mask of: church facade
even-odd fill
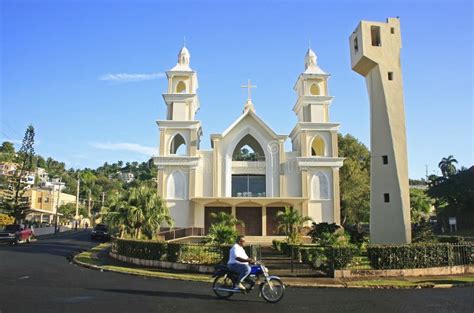
[[[277,229],[277,213],[289,205],[316,222],[340,223],[339,170],[343,163],[343,158],[339,158],[337,138],[339,124],[330,122],[329,109],[333,99],[328,92],[328,75],[318,66],[316,54],[309,48],[305,57],[305,70],[298,78],[294,87],[297,97],[293,110],[297,118],[294,128],[289,135],[276,133],[257,115],[249,93],[242,113],[224,132],[210,135],[211,150],[201,150],[202,124],[195,116],[200,106],[198,95],[198,81],[196,72],[191,69],[189,51],[183,46],[178,55],[178,63],[167,72],[168,88],[163,96],[167,109],[166,119],[156,121],[160,132],[159,155],[153,158],[158,168],[158,193],[166,200],[177,228],[198,227],[207,232],[211,223],[211,213],[223,211],[233,215],[245,223],[238,230],[248,236],[279,236]],[[285,151],[284,142],[291,139],[292,151]]]

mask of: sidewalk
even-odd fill
[[[295,287],[330,288],[433,288],[465,287],[474,286],[474,275],[464,275],[462,276],[441,276],[419,277],[401,277],[381,278],[377,277],[358,279],[339,279],[315,277],[299,277],[281,276],[286,286]],[[103,243],[87,251],[80,253],[73,258],[73,262],[82,266],[97,270],[115,272],[126,274],[158,278],[209,282],[213,281],[211,275],[174,271],[159,269],[142,267],[124,263],[110,258],[108,254],[110,247],[110,243]]]

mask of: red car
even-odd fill
[[[0,242],[6,242],[12,244],[18,244],[22,242],[26,242],[29,243],[33,236],[33,232],[30,228],[26,228],[22,225],[14,224],[10,225],[8,225],[1,231],[0,232]]]

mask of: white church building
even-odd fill
[[[249,96],[242,113],[229,127],[219,134],[210,134],[211,150],[201,150],[202,124],[195,116],[200,107],[198,95],[198,80],[196,72],[191,69],[189,50],[185,46],[179,52],[177,64],[167,72],[168,88],[163,97],[167,107],[166,119],[157,121],[160,133],[159,155],[153,158],[158,168],[158,193],[166,200],[177,227],[184,228],[193,227],[202,228],[206,233],[211,223],[211,213],[223,211],[231,214],[244,222],[238,231],[248,236],[277,236],[277,212],[287,206],[293,207],[303,215],[312,217],[315,222],[340,223],[339,171],[344,159],[338,157],[338,123],[330,122],[329,110],[333,97],[328,94],[328,75],[318,66],[316,54],[309,48],[305,57],[305,70],[298,78],[294,87],[297,97],[293,110],[296,116],[295,126],[289,135],[277,133],[256,114],[250,95],[250,83],[248,84]],[[291,139],[292,151],[285,151],[284,142]],[[289,114],[287,110],[280,113]]]

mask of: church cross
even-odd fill
[[[246,100],[251,100],[251,88],[257,88],[257,86],[253,85],[251,85],[251,81],[249,78],[248,81],[247,85],[242,85],[241,88],[247,88],[248,95],[248,99]]]

